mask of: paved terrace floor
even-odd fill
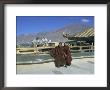
[[[76,59],[72,60],[72,62],[71,66],[66,67],[68,68],[64,67],[60,67],[60,68],[55,67],[54,62],[50,62],[41,64],[33,64],[21,65],[17,65],[16,71],[17,69],[17,74],[94,74],[94,58],[82,58],[80,59]]]

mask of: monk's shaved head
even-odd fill
[[[59,46],[62,46],[62,42],[59,42]]]
[[[66,43],[64,43],[64,45],[69,45]]]

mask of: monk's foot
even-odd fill
[[[65,65],[70,66],[72,64],[67,64]]]
[[[62,67],[64,65],[59,65]]]
[[[67,68],[67,65],[65,65],[63,66]]]
[[[60,66],[57,66],[57,68],[60,68]]]
[[[71,66],[69,65],[71,64],[67,65],[67,66]]]

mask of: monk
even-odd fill
[[[66,59],[65,61],[66,55],[65,53],[64,53],[62,44],[61,41],[57,47],[54,47],[56,48],[52,50],[52,52],[51,56],[54,57],[55,61],[54,59],[55,66],[59,68],[60,67],[62,66],[67,67],[66,64]]]
[[[69,46],[65,43],[64,44],[63,49],[66,55],[65,61],[66,59],[66,65],[70,66],[71,64],[72,59],[70,50]]]

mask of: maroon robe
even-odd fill
[[[63,47],[61,46],[57,46],[56,48],[55,46],[55,50],[54,48],[51,53],[52,53],[51,56],[54,57],[55,61],[54,62],[56,67],[58,67],[66,65],[66,59],[65,61],[66,56],[65,58],[66,55],[63,50]]]
[[[66,55],[66,63],[67,65],[71,65],[71,63],[72,59],[70,50],[69,46],[65,45],[64,44],[63,49]]]

